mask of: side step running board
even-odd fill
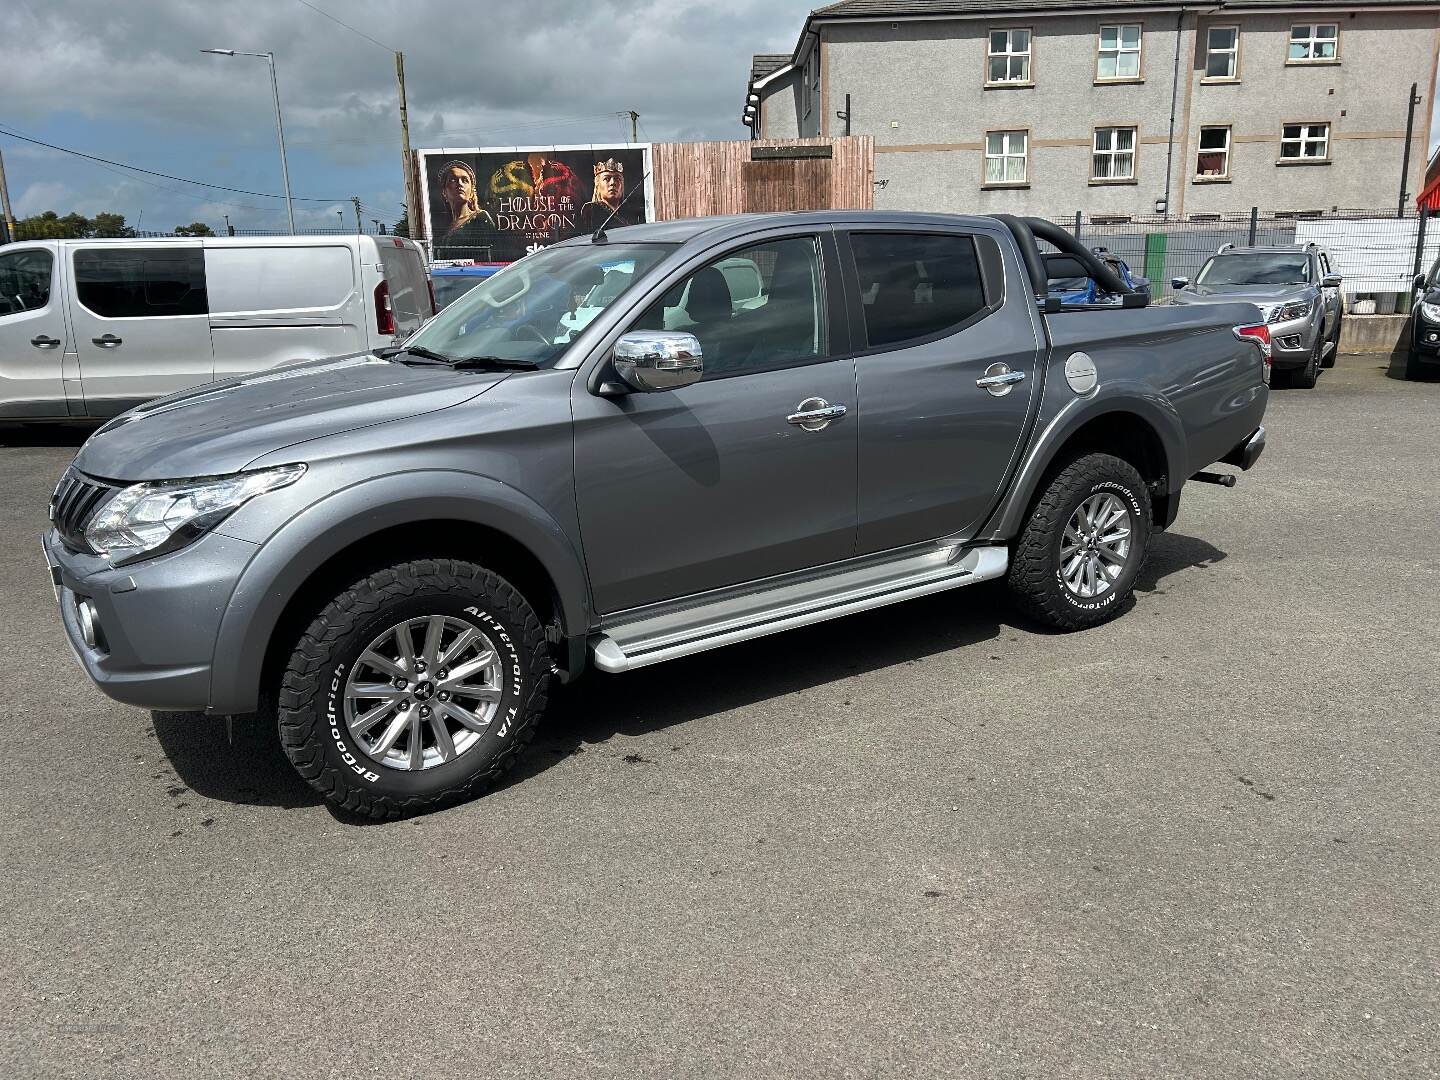
[[[942,543],[928,549],[815,578],[759,587],[744,593],[727,591],[717,599],[701,599],[691,606],[636,617],[607,626],[590,640],[594,665],[607,672],[621,672],[751,639],[1003,576],[1008,568],[1008,548],[1001,546],[966,548],[957,543]]]

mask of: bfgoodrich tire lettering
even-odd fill
[[[475,797],[504,773],[529,741],[546,703],[551,666],[540,623],[527,602],[507,581],[478,565],[450,560],[416,560],[372,573],[341,593],[322,610],[301,637],[286,668],[277,701],[281,744],[299,774],[327,799],[351,811],[375,818],[396,818]],[[477,732],[468,728],[461,752],[452,743],[442,755],[434,742],[446,736],[428,724],[404,728],[400,739],[422,738],[430,744],[410,762],[401,755],[372,752],[379,742],[354,729],[354,672],[364,670],[369,684],[378,684],[376,663],[386,659],[368,651],[396,627],[429,625],[443,626],[452,644],[467,627],[486,641],[497,662],[481,665],[495,682]],[[399,698],[390,708],[391,720],[425,701],[439,707],[438,693],[414,662],[428,645],[416,640],[415,655],[391,672]],[[467,698],[465,712],[472,726],[477,719],[474,698]],[[384,701],[367,693],[364,708],[378,710]]]
[[[1092,452],[1074,460],[1053,477],[1035,505],[1016,544],[1006,580],[1020,608],[1036,621],[1062,629],[1072,630],[1093,626],[1124,610],[1148,551],[1152,514],[1148,488],[1132,465],[1112,455]],[[1074,560],[1073,549],[1099,550],[1088,531],[1073,524],[1086,521],[1087,509],[1108,507],[1106,521],[1121,509],[1127,521],[1116,520],[1105,535],[1126,534],[1123,560],[1106,564],[1117,571],[1113,579],[1103,575],[1080,588],[1072,587],[1066,575]]]

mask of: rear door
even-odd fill
[[[852,338],[863,347],[855,362],[859,402],[858,555],[943,537],[971,535],[991,509],[1018,449],[1031,399],[1036,390],[1039,343],[1026,289],[1005,290],[1005,279],[1025,280],[1013,252],[988,234],[938,227],[852,229],[842,238],[843,262],[851,284]],[[1020,376],[1016,382],[984,388],[976,380],[1007,374]]]
[[[374,241],[377,246],[395,325],[395,341],[403,340],[420,327],[433,313],[427,272],[418,247],[399,238],[378,236]]]
[[[0,417],[62,417],[68,414],[62,371],[63,356],[71,350],[66,327],[60,262],[51,246],[14,246],[0,248]]]
[[[75,284],[72,316],[87,414],[98,416],[112,415],[143,402],[213,380],[213,364],[203,251],[199,240],[149,245],[92,244],[72,247],[70,268]]]

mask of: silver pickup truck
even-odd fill
[[[1264,448],[1269,332],[1251,303],[1153,308],[1064,231],[1031,219],[832,211],[686,220],[601,232],[538,251],[479,285],[399,348],[312,363],[204,387],[132,410],[95,432],[58,484],[44,542],[66,631],[86,671],[108,695],[140,707],[270,716],[298,773],[332,800],[363,815],[394,817],[476,794],[512,764],[545,710],[549,686],[593,667],[617,673],[948,589],[1002,577],[1029,617],[1069,631],[1091,626],[1124,610],[1154,532],[1173,523],[1186,479],[1234,480],[1204,469],[1218,461],[1248,470]],[[1121,304],[1070,310],[1051,297],[1037,236],[1078,259]],[[761,291],[737,303],[730,281],[754,277]]]

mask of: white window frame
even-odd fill
[[[1132,181],[1136,179],[1136,156],[1138,148],[1138,127],[1131,125],[1096,126],[1092,132],[1092,157],[1091,180],[1098,182]],[[1095,166],[1101,158],[1108,160],[1111,171],[1109,175],[1100,175]],[[1114,171],[1117,161],[1124,157],[1129,157],[1129,171],[1123,174]],[[1131,136],[1129,149],[1118,149],[1120,132],[1129,132]],[[1108,134],[1107,146],[1101,147],[1102,132]]]
[[[1331,127],[1330,122],[1296,122],[1282,124],[1280,152],[1280,160],[1288,162],[1309,162],[1328,161],[1330,153]],[[1319,144],[1323,151],[1321,155],[1308,155],[1304,152],[1307,146]],[[1287,142],[1295,144],[1297,149],[1296,154],[1287,154],[1286,149]],[[1297,136],[1288,138],[1286,132],[1291,128],[1299,130]],[[1320,134],[1313,134],[1318,129]]]
[[[1194,175],[1197,180],[1221,180],[1230,178],[1231,152],[1233,148],[1233,133],[1231,125],[1203,125],[1199,130],[1197,141],[1197,157]],[[1217,174],[1200,173],[1200,156],[1206,154],[1215,154],[1220,153],[1224,155],[1224,170]],[[1225,134],[1225,144],[1223,149],[1206,149],[1201,144],[1205,131],[1223,130]]]
[[[1227,25],[1213,25],[1206,28],[1206,49],[1204,81],[1240,81],[1239,58],[1240,26],[1233,24]],[[1230,72],[1224,75],[1214,75],[1210,73],[1210,61],[1213,56],[1229,56]],[[1229,48],[1219,49],[1212,48],[1210,35],[1217,31],[1228,31],[1234,34]]]
[[[1339,23],[1292,24],[1288,38],[1286,63],[1291,64],[1322,63],[1335,63],[1339,61]],[[1320,57],[1315,54],[1318,46],[1327,43],[1332,46],[1332,55]],[[1296,45],[1302,45],[1305,50],[1305,56],[1295,57],[1290,54]],[[1333,35],[1325,37],[1318,36],[1321,28],[1334,30]],[[1304,36],[1296,38],[1296,31],[1305,31]]]
[[[1144,26],[1138,23],[1101,24],[1097,32],[1097,52],[1095,82],[1125,82],[1138,81],[1143,78],[1142,56],[1143,52]],[[1115,56],[1116,74],[1107,76],[1101,74],[1101,63],[1108,53]],[[1135,56],[1135,70],[1133,74],[1120,74],[1120,64],[1121,58],[1130,55]],[[1132,28],[1137,31],[1135,47],[1127,47],[1124,43],[1124,30]],[[1103,45],[1105,31],[1113,29],[1116,33],[1116,44],[1113,49],[1107,48]]]
[[[982,180],[985,187],[1025,185],[1029,183],[1028,169],[1029,131],[1022,129],[987,130],[985,137]],[[1020,163],[1020,177],[1016,179],[1009,176],[1009,163],[1017,159]],[[1001,179],[991,179],[991,161],[1000,161]],[[996,136],[1001,137],[1001,153],[991,153],[991,139]],[[1012,141],[1016,138],[1020,140],[1018,154]]]
[[[1018,28],[990,29],[987,33],[987,46],[985,76],[985,85],[990,86],[1017,85],[1029,85],[1033,83],[1033,31],[1029,28]],[[992,60],[1004,57],[1006,62],[1006,77],[1001,79],[992,78]],[[1017,78],[1008,77],[1012,60],[1017,58],[1022,60],[1023,74]],[[999,34],[1005,34],[1005,49],[999,52],[993,51],[994,37]],[[1021,50],[1014,48],[1014,38],[1015,34],[1024,34],[1026,39],[1025,49]]]

